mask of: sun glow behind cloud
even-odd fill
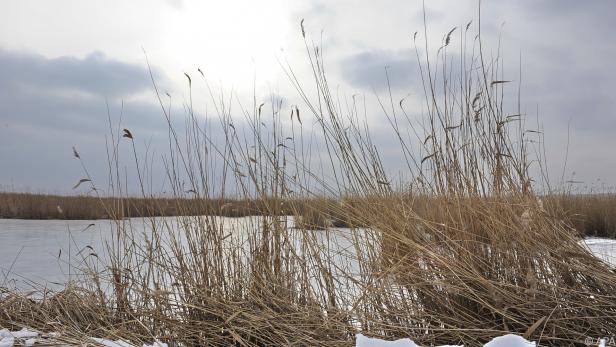
[[[200,67],[210,80],[224,80],[226,84],[251,86],[255,71],[265,78],[281,73],[276,57],[285,44],[291,31],[289,17],[285,15],[285,2],[278,0],[257,1],[249,2],[233,0],[216,2],[195,2],[187,3],[171,16],[171,22],[167,24],[169,29],[164,39],[166,62],[170,69],[183,69],[194,73]],[[173,71],[169,74],[174,74],[180,71]]]

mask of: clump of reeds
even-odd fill
[[[460,66],[452,70],[448,52],[455,39],[453,29],[443,39],[435,57],[430,58],[427,45],[417,51],[426,93],[423,123],[416,123],[401,103],[383,112],[400,144],[401,157],[406,158],[409,183],[404,190],[392,187],[377,150],[361,124],[355,106],[343,111],[329,89],[320,52],[306,44],[318,91],[316,100],[310,99],[292,72],[288,73],[305,103],[302,117],[313,116],[328,154],[318,175],[309,170],[311,159],[304,154],[298,105],[292,108],[294,119],[290,130],[281,119],[282,105],[272,101],[270,109],[255,101],[251,111],[243,113],[243,130],[223,103],[217,107],[225,138],[218,144],[203,129],[189,104],[186,147],[170,127],[169,182],[178,198],[186,197],[185,181],[197,202],[224,197],[231,184],[243,198],[261,201],[262,215],[230,222],[217,216],[181,214],[173,225],[150,217],[151,233],[131,229],[127,222],[117,219],[114,238],[107,248],[108,260],[89,260],[90,269],[103,266],[104,271],[92,271],[90,280],[37,305],[40,315],[23,318],[6,312],[1,323],[46,326],[39,317],[51,317],[70,330],[85,334],[104,334],[136,341],[162,340],[187,346],[208,345],[264,346],[269,345],[351,345],[355,332],[387,338],[410,337],[423,345],[447,343],[477,345],[505,332],[522,334],[545,345],[566,346],[583,342],[587,336],[608,336],[616,333],[616,273],[582,247],[568,223],[542,206],[532,188],[526,147],[528,136],[520,109],[507,114],[502,102],[506,85],[499,60],[485,62],[480,35],[467,43],[468,24],[460,33]],[[112,133],[113,153],[127,144],[136,157],[135,143],[138,133],[126,138]],[[323,196],[326,191],[332,197],[309,206],[289,205],[289,201]],[[327,227],[325,220],[337,219],[352,227],[341,232]],[[291,229],[287,215],[308,216],[315,213]],[[222,175],[210,170],[222,161]],[[416,134],[416,139],[408,141],[407,132]],[[115,158],[110,166],[121,166]],[[326,230],[314,230],[318,223]]]

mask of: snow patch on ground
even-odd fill
[[[21,346],[33,346],[40,343],[45,344],[49,342],[45,337],[40,335],[38,332],[24,328],[18,331],[10,331],[7,329],[0,329],[0,347],[12,347],[16,345]],[[122,340],[118,340],[114,341],[100,338],[91,338],[94,342],[107,347],[135,347],[137,346]],[[143,344],[143,347],[168,347],[167,344],[156,340],[153,344]],[[47,336],[50,337],[57,337],[58,333],[52,333]]]
[[[20,329],[22,330],[12,332],[7,329],[0,330],[0,347],[12,347],[17,341],[20,345],[31,346],[36,342],[35,338],[39,335],[38,332],[32,331],[25,328]]]
[[[518,335],[510,334],[495,338],[483,346],[486,347],[536,347],[536,342],[531,342]]]
[[[94,341],[104,346],[109,347],[136,347],[136,346],[132,344],[122,340],[118,340],[114,341],[100,338],[92,338]],[[167,347],[169,346],[165,343],[158,341],[156,341],[152,344],[143,344],[143,347]]]
[[[91,339],[100,344],[107,347],[133,347],[133,345],[128,343],[128,342],[122,340],[118,340],[114,341],[100,338],[91,338]]]
[[[38,332],[24,328],[20,330],[12,332],[6,329],[0,330],[0,347],[12,347],[16,345],[23,346],[32,346],[38,343],[46,344],[45,338],[41,336]],[[408,338],[391,341],[368,337],[361,334],[356,334],[356,347],[421,347]],[[520,336],[510,334],[497,337],[483,346],[485,347],[536,347],[536,343],[528,341]],[[107,347],[136,347],[136,345],[130,343],[122,340],[111,340],[92,337],[92,341]],[[153,344],[143,344],[143,347],[168,347],[167,344],[156,340]],[[464,347],[457,345],[441,345],[440,347]],[[53,334],[46,334],[50,336],[57,336]]]
[[[376,338],[367,337],[361,334],[356,334],[356,347],[418,347],[413,341],[407,338],[393,341],[387,341]]]
[[[367,337],[361,334],[356,334],[356,347],[420,347],[410,339],[406,338],[393,341],[389,341]],[[486,347],[536,347],[536,342],[531,342],[518,335],[509,334],[503,336],[497,337],[483,346]],[[441,345],[440,347],[464,347],[457,345]]]

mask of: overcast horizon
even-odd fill
[[[1,3],[0,19],[0,189],[65,194],[85,193],[71,188],[82,175],[80,164],[73,157],[72,146],[78,149],[94,178],[105,180],[107,173],[105,138],[108,133],[108,109],[113,122],[123,118],[122,126],[132,130],[139,150],[165,140],[166,124],[150,80],[146,56],[161,92],[170,95],[173,113],[181,116],[189,93],[185,73],[193,77],[195,109],[203,117],[210,115],[207,90],[199,77],[198,68],[217,90],[236,93],[237,99],[251,102],[254,82],[257,104],[268,101],[272,95],[283,97],[286,104],[300,104],[297,94],[278,62],[287,60],[301,78],[310,83],[309,67],[300,28],[302,18],[308,37],[322,47],[330,85],[344,95],[364,95],[368,102],[367,118],[375,136],[387,146],[387,131],[375,99],[388,93],[384,70],[387,66],[394,96],[411,96],[409,106],[423,97],[412,37],[417,30],[422,36],[424,12],[421,1],[327,1],[323,0],[212,1],[165,0],[153,1],[54,1],[12,0]],[[504,88],[511,102],[517,102],[517,83],[521,83],[521,106],[530,123],[539,122],[544,134],[551,184],[559,185],[568,180],[581,189],[613,190],[616,185],[616,156],[611,152],[616,143],[616,100],[613,96],[616,71],[612,65],[616,50],[612,36],[616,25],[612,18],[616,1],[483,1],[482,5],[481,33],[489,54],[496,54],[499,41],[507,79],[516,83]],[[478,1],[425,1],[429,48],[436,50],[447,32],[470,22],[475,33],[479,29]],[[396,154],[383,147],[385,165],[396,171]],[[452,46],[457,44],[458,36],[452,35]]]

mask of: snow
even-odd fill
[[[361,334],[356,334],[356,347],[420,347],[408,338],[391,341],[382,340],[377,338],[373,338],[367,337]],[[536,347],[536,342],[531,342],[518,335],[509,334],[504,336],[496,337],[483,346],[486,347]],[[457,345],[441,345],[440,347],[464,347]]]
[[[93,338],[91,339],[104,346],[109,347],[134,347],[134,346],[122,340],[118,340],[114,341],[100,338]]]
[[[20,331],[12,332],[9,333],[13,335],[12,336],[16,338],[21,339],[33,338],[38,336],[38,332],[27,330],[29,329],[23,328]]]
[[[118,340],[114,341],[100,338],[91,338],[91,339],[100,344],[107,347],[136,347],[135,345],[131,344],[128,342],[122,340]],[[167,347],[169,346],[165,343],[158,341],[154,341],[154,343],[150,345],[151,344],[143,344],[143,347]]]
[[[34,346],[38,341],[40,343],[46,341],[39,336],[39,333],[25,328],[20,329],[22,330],[12,332],[7,329],[0,330],[0,347],[12,347],[16,345]],[[356,347],[421,347],[408,338],[399,339],[394,341],[388,341],[376,338],[368,337],[362,334],[356,334]],[[509,334],[504,336],[496,337],[483,346],[486,347],[536,347],[536,343],[528,341],[522,337],[517,335]],[[137,347],[135,345],[123,340],[111,340],[93,337],[90,339],[99,344],[108,347]],[[151,344],[143,344],[142,347],[169,347],[166,343],[156,340]],[[440,347],[464,347],[459,345],[441,345]],[[57,333],[50,333],[49,336],[57,336]]]
[[[11,336],[3,336],[0,340],[0,347],[12,347],[14,343],[14,338]]]
[[[356,347],[418,347],[413,341],[407,338],[393,341],[387,341],[376,338],[367,337],[361,334],[356,334]]]
[[[12,332],[7,329],[0,330],[0,347],[11,347],[15,344],[16,340],[26,340],[22,343],[27,346],[32,346],[37,339],[33,339],[38,336],[37,332],[29,330],[25,328],[20,329],[22,330]]]
[[[46,342],[44,338],[40,337],[38,332],[30,330],[25,327],[18,331],[10,331],[7,329],[0,329],[0,347],[12,347],[16,345],[34,346],[37,342],[42,343]],[[134,345],[122,340],[118,340],[114,341],[100,338],[90,338],[94,341],[101,345],[108,347],[137,347]],[[143,347],[168,347],[167,344],[157,340],[152,344],[143,344]],[[53,338],[58,336],[58,333],[51,333],[46,335]]]
[[[536,342],[530,342],[522,337],[513,334],[510,334],[495,338],[483,346],[486,347],[536,347]]]

